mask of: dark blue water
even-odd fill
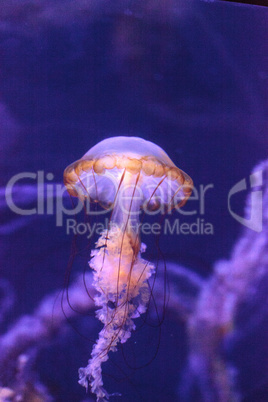
[[[12,176],[23,172],[53,174],[53,179],[44,182],[53,184],[53,210],[50,216],[46,213],[21,216],[1,204],[1,277],[9,282],[14,294],[14,303],[2,325],[2,333],[19,316],[32,313],[44,296],[64,287],[64,277],[71,252],[72,235],[66,233],[66,216],[61,227],[56,225],[56,184],[61,184],[64,168],[79,158],[96,143],[113,135],[138,136],[160,145],[176,164],[191,176],[200,195],[200,186],[211,185],[206,193],[202,212],[199,200],[190,200],[184,210],[197,212],[193,215],[179,215],[180,221],[191,224],[201,220],[213,226],[213,234],[166,235],[161,238],[161,249],[166,260],[188,267],[205,278],[211,273],[214,261],[228,257],[243,227],[229,214],[227,200],[229,191],[239,181],[248,177],[253,167],[267,157],[268,137],[267,132],[268,40],[268,9],[222,2],[123,2],[89,2],[47,1],[34,3],[26,0],[21,2],[3,2],[0,12],[0,75],[1,193]],[[184,322],[168,309],[161,332],[148,328],[137,333],[130,348],[124,346],[127,358],[119,351],[105,367],[105,384],[107,389],[122,392],[122,398],[114,397],[114,401],[179,401],[178,386],[187,353],[187,346]],[[33,368],[56,401],[94,401],[77,383],[77,369],[87,363],[93,345],[77,333],[82,333],[92,339],[96,338],[100,326],[93,317],[74,318],[73,327],[68,325],[40,348]],[[28,209],[36,207],[37,178],[23,176],[19,182],[20,186],[13,198],[17,204]],[[233,196],[231,209],[242,216],[247,191]],[[81,273],[89,255],[84,251],[73,263],[74,272]],[[136,357],[141,363],[153,360],[150,365],[139,370],[130,370],[125,361],[133,363]],[[157,258],[154,239],[146,238],[149,259]],[[244,386],[244,396],[250,395],[255,384]],[[2,385],[12,387],[12,381],[4,380]],[[70,200],[65,196],[66,207],[71,208]],[[152,359],[159,345],[157,357]],[[153,339],[150,346],[147,339]]]

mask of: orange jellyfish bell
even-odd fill
[[[105,139],[90,149],[83,157],[66,168],[64,174],[64,183],[70,195],[77,196],[82,200],[88,198],[98,202],[105,207],[112,206],[113,210],[113,220],[116,216],[119,220],[126,214],[117,213],[118,202],[123,210],[134,215],[134,210],[138,210],[142,207],[149,211],[162,207],[177,208],[184,205],[192,192],[193,183],[191,178],[185,172],[178,168],[161,148],[153,143],[137,137],[126,137],[122,136]],[[127,203],[127,199],[136,184],[135,197],[131,197],[131,207]]]
[[[190,177],[175,165],[165,152],[156,144],[137,137],[113,137],[102,141],[90,149],[82,158],[68,166],[64,172],[64,183],[69,193],[83,200],[89,198],[112,210],[108,229],[103,231],[91,255],[90,266],[93,270],[93,284],[99,294],[94,298],[96,306],[100,307],[95,314],[104,325],[94,346],[87,367],[79,369],[79,383],[86,387],[91,386],[91,391],[97,395],[97,401],[106,401],[110,396],[103,386],[101,364],[107,360],[109,351],[115,351],[118,343],[124,343],[131,335],[131,331],[135,329],[134,319],[146,311],[150,295],[147,281],[155,270],[154,265],[143,259],[141,255],[147,247],[140,242],[140,229],[139,216],[141,208],[149,212],[163,208],[169,210],[183,206],[192,192],[193,183]]]
[[[184,172],[175,165],[163,149],[151,142],[137,137],[125,137],[121,136],[106,139],[94,146],[80,159],[68,166],[64,172],[64,182],[70,194],[75,196],[84,197],[89,197],[94,200],[109,205],[114,202],[115,195],[117,188],[110,183],[113,176],[114,182],[118,184],[121,178],[120,175],[123,171],[128,173],[129,178],[138,174],[141,188],[145,198],[149,196],[148,187],[152,188],[151,183],[155,184],[159,184],[159,190],[165,186],[167,181],[160,179],[164,178],[174,182],[172,186],[174,196],[177,190],[177,196],[173,199],[169,200],[164,197],[162,200],[165,205],[171,202],[173,207],[176,206],[174,200],[180,199],[179,207],[184,205],[192,191],[193,183],[191,178]],[[150,201],[156,199],[158,194],[156,189],[156,193],[152,195]],[[105,173],[109,173],[108,177],[105,181]],[[107,189],[106,183],[110,184]],[[161,195],[165,193],[164,188]]]

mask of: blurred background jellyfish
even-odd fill
[[[117,344],[126,342],[135,326],[133,319],[145,312],[150,298],[150,289],[147,282],[155,270],[154,265],[140,257],[147,247],[140,240],[140,221],[139,216],[142,208],[145,212],[158,211],[164,213],[185,204],[191,193],[193,185],[191,178],[176,166],[162,149],[151,142],[135,137],[113,137],[102,141],[88,151],[83,157],[66,168],[64,174],[64,182],[70,194],[79,197],[82,201],[89,200],[100,202],[102,206],[111,209],[111,214],[108,228],[102,232],[95,249],[91,253],[90,267],[94,270],[93,284],[98,293],[94,298],[95,303],[98,308],[96,315],[104,325],[94,346],[87,367],[79,369],[79,383],[87,389],[90,384],[92,392],[96,394],[98,401],[109,399],[109,395],[103,387],[102,372],[101,366],[108,358],[109,351],[116,351]]]

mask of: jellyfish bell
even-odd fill
[[[153,213],[162,207],[169,210],[183,206],[191,194],[193,183],[190,177],[175,165],[165,152],[156,144],[137,137],[113,137],[102,141],[90,149],[83,157],[66,168],[64,174],[64,183],[70,195],[79,197],[82,201],[89,200],[99,202],[103,207],[112,209],[108,229],[103,231],[96,244],[96,248],[91,252],[90,266],[93,270],[93,284],[98,293],[95,297],[95,303],[99,308],[96,314],[99,319],[104,325],[94,346],[87,367],[79,369],[79,383],[87,388],[89,383],[92,392],[96,394],[98,402],[109,399],[109,395],[103,387],[101,364],[107,360],[109,351],[115,351],[117,344],[126,342],[135,326],[133,319],[139,316],[146,311],[150,295],[147,281],[155,270],[154,265],[140,257],[147,247],[140,241],[140,211],[143,210],[148,213]]]
[[[193,184],[191,178],[174,164],[167,154],[160,147],[153,143],[137,137],[112,137],[102,141],[90,149],[83,157],[66,168],[64,174],[64,182],[70,194],[78,197],[83,201],[87,199],[98,202],[103,206],[113,209],[113,221],[124,221],[128,215],[134,216],[139,215],[140,209],[150,212],[163,207],[162,212],[167,208],[171,209],[183,206],[191,194]]]

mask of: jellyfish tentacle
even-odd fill
[[[98,308],[96,315],[104,325],[94,346],[87,367],[80,369],[79,374],[80,378],[79,383],[86,387],[90,386],[97,397],[97,401],[106,401],[110,396],[103,387],[102,374],[102,365],[108,358],[108,352],[116,350],[117,344],[126,342],[135,326],[133,319],[145,313],[148,305],[152,299],[156,309],[156,302],[152,294],[155,282],[150,286],[148,280],[155,271],[155,266],[142,259],[141,255],[147,247],[140,241],[140,210],[162,212],[183,205],[191,194],[193,183],[190,177],[176,166],[165,152],[155,144],[136,137],[113,137],[105,140],[92,147],[83,157],[66,168],[64,174],[64,182],[70,195],[79,197],[82,201],[89,200],[99,202],[101,206],[111,208],[111,213],[107,230],[103,231],[94,249],[91,253],[92,258],[89,264],[93,271],[93,285],[97,291],[94,301]],[[159,326],[163,319],[158,316]],[[164,209],[160,210],[161,205]]]
[[[132,206],[134,197],[138,183],[139,182],[140,174],[138,174],[136,180],[135,184],[129,205],[129,207],[126,220],[124,224],[124,227],[123,234],[121,242],[120,255],[118,267],[117,289],[119,292],[120,267],[121,265],[122,255],[123,249],[124,239],[126,235],[132,234],[132,228],[128,228],[130,218],[132,210]],[[131,268],[133,267],[133,264],[137,254],[137,252],[133,245],[132,249],[133,251],[133,255],[131,263]],[[138,236],[139,238],[139,225],[136,229],[136,240]],[[140,219],[136,218],[136,222]],[[129,281],[126,282],[129,284]],[[135,246],[135,241],[134,243]],[[130,271],[131,274],[131,269]],[[117,305],[117,300],[116,303]]]
[[[89,264],[94,271],[94,278],[93,285],[99,293],[95,298],[95,304],[100,308],[96,314],[100,321],[104,322],[104,327],[99,334],[99,337],[93,348],[91,357],[86,368],[82,368],[79,372],[80,378],[79,383],[87,388],[89,384],[92,390],[96,395],[99,401],[104,401],[108,399],[110,395],[103,389],[102,370],[102,363],[108,360],[108,353],[111,351],[116,351],[118,342],[125,343],[130,336],[135,327],[133,319],[146,311],[146,306],[149,299],[150,290],[149,292],[147,281],[154,271],[154,266],[141,258],[141,253],[140,251],[133,263],[133,251],[129,237],[125,236],[123,242],[123,247],[126,252],[121,255],[121,266],[119,279],[117,279],[118,272],[114,268],[119,264],[122,239],[124,234],[118,226],[114,231],[109,233],[109,238],[107,241],[107,231],[104,231],[96,244],[97,248],[92,251],[92,259]],[[105,263],[100,276],[100,271],[103,258],[103,254],[105,254]],[[118,302],[115,308],[112,308],[111,303],[115,303],[118,298]],[[107,248],[99,247],[106,242]],[[105,293],[100,292],[100,289],[106,289]],[[141,251],[146,250],[143,244]]]

